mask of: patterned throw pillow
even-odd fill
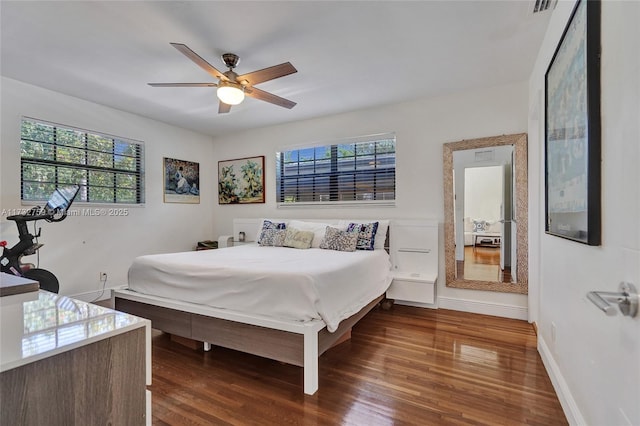
[[[486,221],[482,220],[473,220],[473,232],[484,232],[486,229],[486,225],[487,225]]]
[[[264,220],[262,230],[258,242],[259,245],[264,246],[274,246],[274,240],[277,234],[277,231],[286,229],[286,223],[275,223],[268,220]]]
[[[283,247],[284,245],[285,240],[287,232],[287,229],[277,229],[279,230],[275,230],[273,238],[273,246],[278,247]]]
[[[354,232],[350,232],[327,226],[324,237],[320,244],[319,248],[333,250],[349,252],[355,251],[358,240],[358,234]]]
[[[314,235],[314,233],[310,231],[304,231],[298,230],[294,228],[289,227],[286,231],[283,246],[288,247],[300,249],[306,249],[310,248]]]
[[[358,235],[356,248],[358,250],[374,250],[375,238],[377,231],[379,222],[373,222],[371,223],[365,223],[361,224],[355,223],[351,223],[348,225],[347,232],[355,233]]]

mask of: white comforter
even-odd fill
[[[137,292],[221,308],[297,321],[324,320],[329,331],[335,331],[340,321],[355,313],[386,291],[391,281],[389,255],[383,250],[346,252],[312,248],[304,250],[280,247],[261,247],[257,245],[245,245],[223,249],[142,256],[135,259],[129,270],[129,288]]]

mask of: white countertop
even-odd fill
[[[142,327],[150,327],[150,322],[145,319],[42,290],[39,291],[9,296],[0,297],[0,373],[8,370],[129,331]],[[150,335],[150,328],[146,333]]]

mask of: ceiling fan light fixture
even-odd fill
[[[220,82],[218,86],[217,92],[217,96],[220,101],[228,105],[238,105],[243,101],[245,96],[244,91],[244,87],[237,83],[227,81],[225,82]]]

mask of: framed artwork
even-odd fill
[[[545,175],[546,233],[590,245],[601,244],[600,145],[600,74],[599,48],[600,44],[600,2],[580,0],[576,5],[545,75]]]
[[[219,204],[236,204],[265,203],[264,182],[264,156],[253,157],[222,161],[218,161],[218,180]]]
[[[199,193],[200,189],[199,176],[199,163],[164,157],[163,162],[164,190],[164,203],[181,203],[200,204],[200,197]]]

